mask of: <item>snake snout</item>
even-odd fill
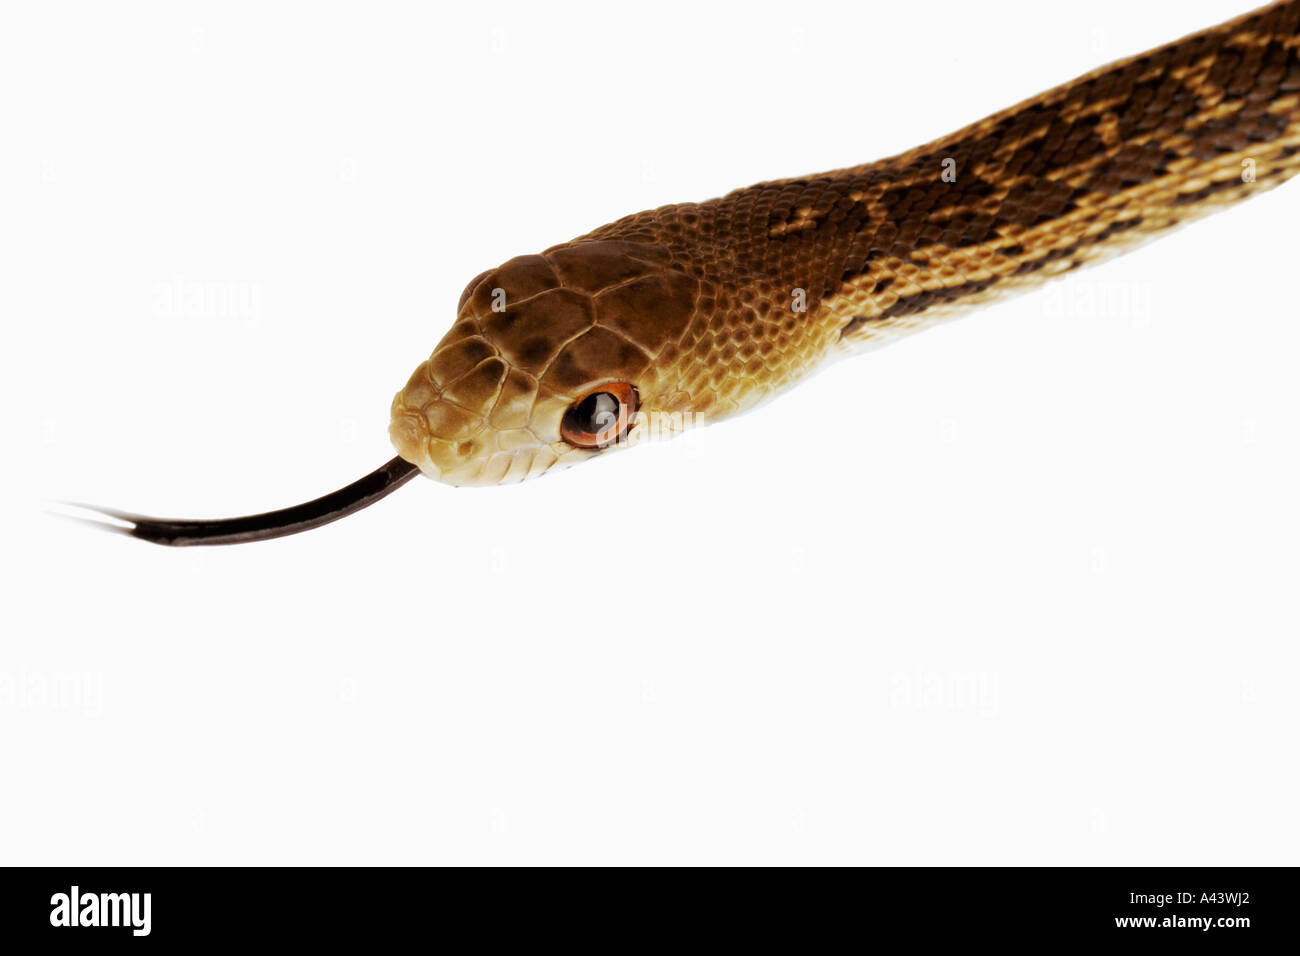
[[[492,485],[516,482],[539,475],[554,466],[561,456],[552,446],[539,440],[527,428],[497,428],[490,423],[490,415],[478,416],[442,397],[414,405],[422,396],[422,389],[409,386],[394,399],[390,429],[390,437],[400,456],[418,467],[428,478],[455,485]]]
[[[437,480],[441,478],[442,468],[432,458],[429,453],[429,437],[417,411],[413,412],[400,403],[400,398],[394,402],[392,418],[389,428],[390,439],[402,458],[416,465],[426,475]]]

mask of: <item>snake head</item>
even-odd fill
[[[579,240],[533,255],[515,258],[473,280],[461,297],[456,322],[393,400],[390,436],[400,455],[430,477],[456,485],[484,485],[519,481],[626,446],[653,415],[663,412],[671,423],[689,410],[690,396],[678,386],[681,345],[701,297],[702,281],[673,266],[668,249],[661,246],[613,240]]]

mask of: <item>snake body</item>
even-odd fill
[[[390,434],[401,457],[431,477],[455,484],[492,484],[521,480],[630,444],[640,429],[660,434],[738,414],[788,389],[822,365],[1131,247],[1182,223],[1272,188],[1300,170],[1300,0],[1286,0],[1152,51],[1109,65],[900,156],[819,175],[761,183],[706,202],[671,205],[631,215],[536,255],[517,257],[475,279],[464,291],[454,325],[393,401]],[[637,397],[624,431],[599,447],[577,446],[564,435],[564,416],[587,396],[621,387]]]
[[[614,450],[740,413],[783,392],[825,364],[1126,249],[1183,223],[1276,186],[1300,171],[1300,0],[1285,0],[1163,47],[1104,67],[926,145],[888,159],[813,176],[762,183],[710,201],[666,206],[629,216],[540,253],[514,258],[468,283],[454,324],[393,400],[390,434],[399,456],[347,487],[304,504],[248,517],[212,520],[160,519],[101,509],[116,530],[163,545],[228,544],[276,537],[320,526],[375,502],[420,473],[456,485],[516,482]]]

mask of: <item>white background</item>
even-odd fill
[[[46,500],[83,499],[167,516],[225,516],[279,507],[337,488],[388,459],[388,401],[449,325],[462,285],[481,270],[640,209],[869,160],[921,143],[1082,72],[1244,12],[1251,0],[733,4],[6,4],[0,19],[0,276],[4,568],[0,660],[0,861],[31,864],[703,862],[1256,864],[1296,862],[1297,605],[1300,451],[1295,229],[1300,193],[1291,185],[1070,280],[836,367],[751,416],[517,487],[457,490],[420,480],[368,511],[309,535],[238,548],[166,550],[45,515]]]

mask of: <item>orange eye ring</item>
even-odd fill
[[[596,387],[574,402],[565,413],[561,425],[561,438],[575,447],[586,449],[602,449],[623,440],[634,422],[639,405],[639,395],[635,387],[628,383],[612,383]]]

